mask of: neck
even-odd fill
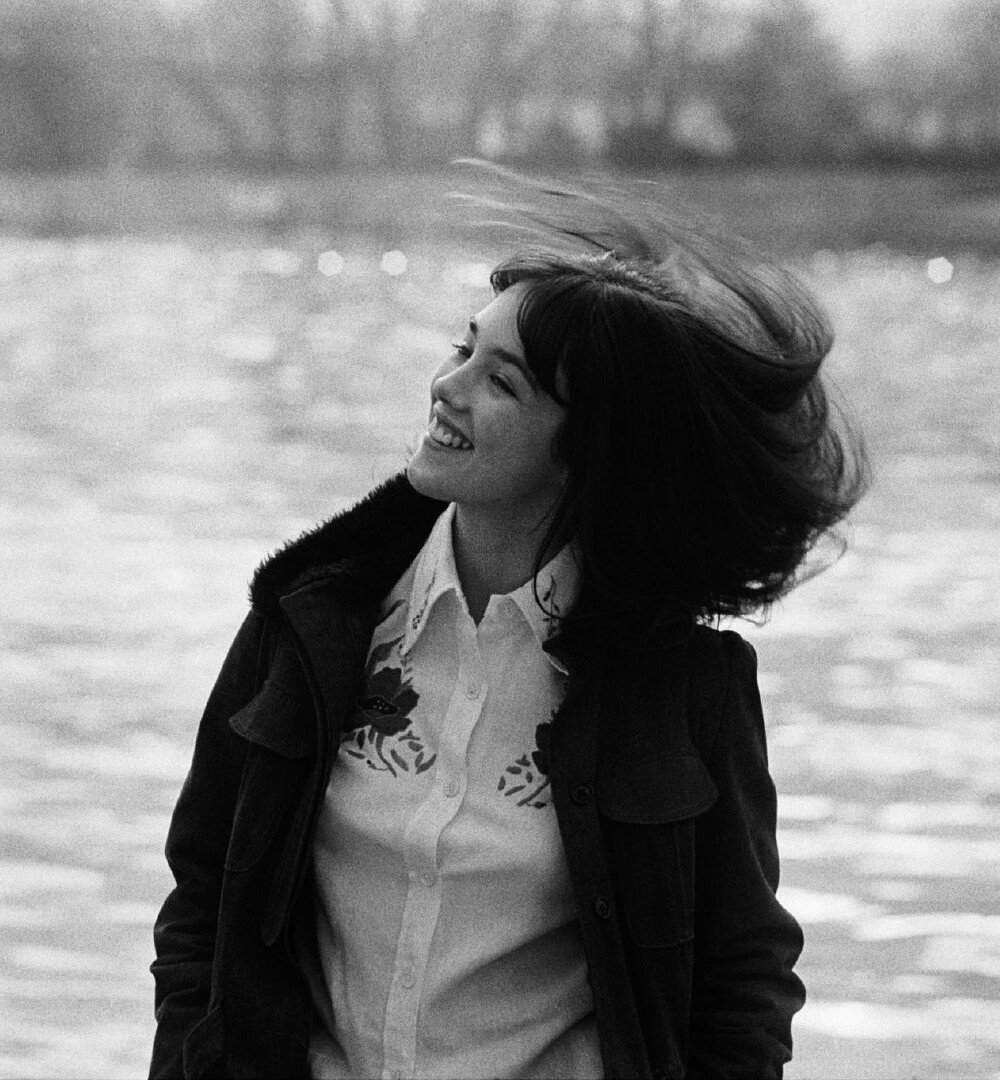
[[[544,527],[540,522],[530,523],[504,518],[500,520],[494,515],[459,506],[455,514],[452,539],[457,572],[473,619],[478,624],[484,613],[491,595],[512,592],[531,578],[539,545],[544,535]]]

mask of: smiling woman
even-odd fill
[[[542,529],[566,481],[567,467],[556,458],[556,437],[566,418],[566,408],[542,389],[526,364],[517,328],[517,315],[527,287],[518,286],[501,293],[470,322],[465,340],[456,344],[454,354],[440,366],[432,381],[430,427],[406,471],[410,484],[424,495],[456,504],[453,538],[458,571],[470,612],[478,622],[491,595],[509,593],[531,577]]]
[[[775,812],[752,649],[735,633],[710,627],[719,616],[760,611],[790,588],[811,545],[849,511],[865,484],[864,454],[846,431],[833,428],[818,371],[832,336],[813,300],[792,278],[746,253],[622,204],[519,182],[549,247],[510,256],[493,271],[494,294],[431,378],[428,431],[405,469],[354,507],[288,545],[257,569],[250,608],[208,703],[166,847],[176,882],[156,925],[157,1026],[152,1076],[473,1077],[778,1077],[791,1053],[790,1022],[804,995],[793,967],[803,943],[798,925],[776,900]]]

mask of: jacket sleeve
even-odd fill
[[[229,730],[228,719],[252,698],[259,682],[263,655],[265,617],[251,611],[245,619],[229,651],[205,709],[197,735],[192,762],[173,813],[166,844],[166,857],[176,883],[163,905],[154,928],[156,959],[150,967],[155,981],[155,1014],[157,1023],[150,1070],[150,1077],[179,1077],[183,1075],[183,1045],[187,1034],[208,1012],[222,877],[246,746]]]
[[[697,834],[696,928],[688,1076],[692,1080],[745,1077],[763,1080],[781,1077],[783,1064],[791,1058],[791,1019],[806,999],[803,984],[792,970],[804,944],[800,927],[775,897],[780,872],[776,839],[776,792],[769,773],[762,709],[756,679],[756,657],[752,647],[732,631],[723,634],[728,661],[728,679],[720,672],[725,688],[718,726],[706,763],[719,791],[718,801],[700,821]]]

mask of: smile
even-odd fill
[[[473,445],[460,434],[444,424],[439,418],[433,417],[429,427],[428,434],[431,440],[438,445],[452,449],[463,450],[471,450]]]

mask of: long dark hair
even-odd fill
[[[818,371],[834,340],[830,326],[813,296],[791,274],[759,259],[743,244],[718,238],[700,223],[662,214],[653,200],[623,193],[573,191],[501,174],[531,198],[517,208],[546,246],[534,246],[499,263],[490,277],[496,292],[526,282],[517,323],[527,362],[548,394],[567,403],[567,419],[557,439],[556,454],[570,466],[568,480],[539,549],[537,572],[555,544],[571,536],[582,563],[584,591],[594,611],[631,617],[640,614],[704,621],[723,616],[760,615],[799,580],[806,555],[849,511],[867,486],[868,466],[862,441],[844,420],[836,423]]]

